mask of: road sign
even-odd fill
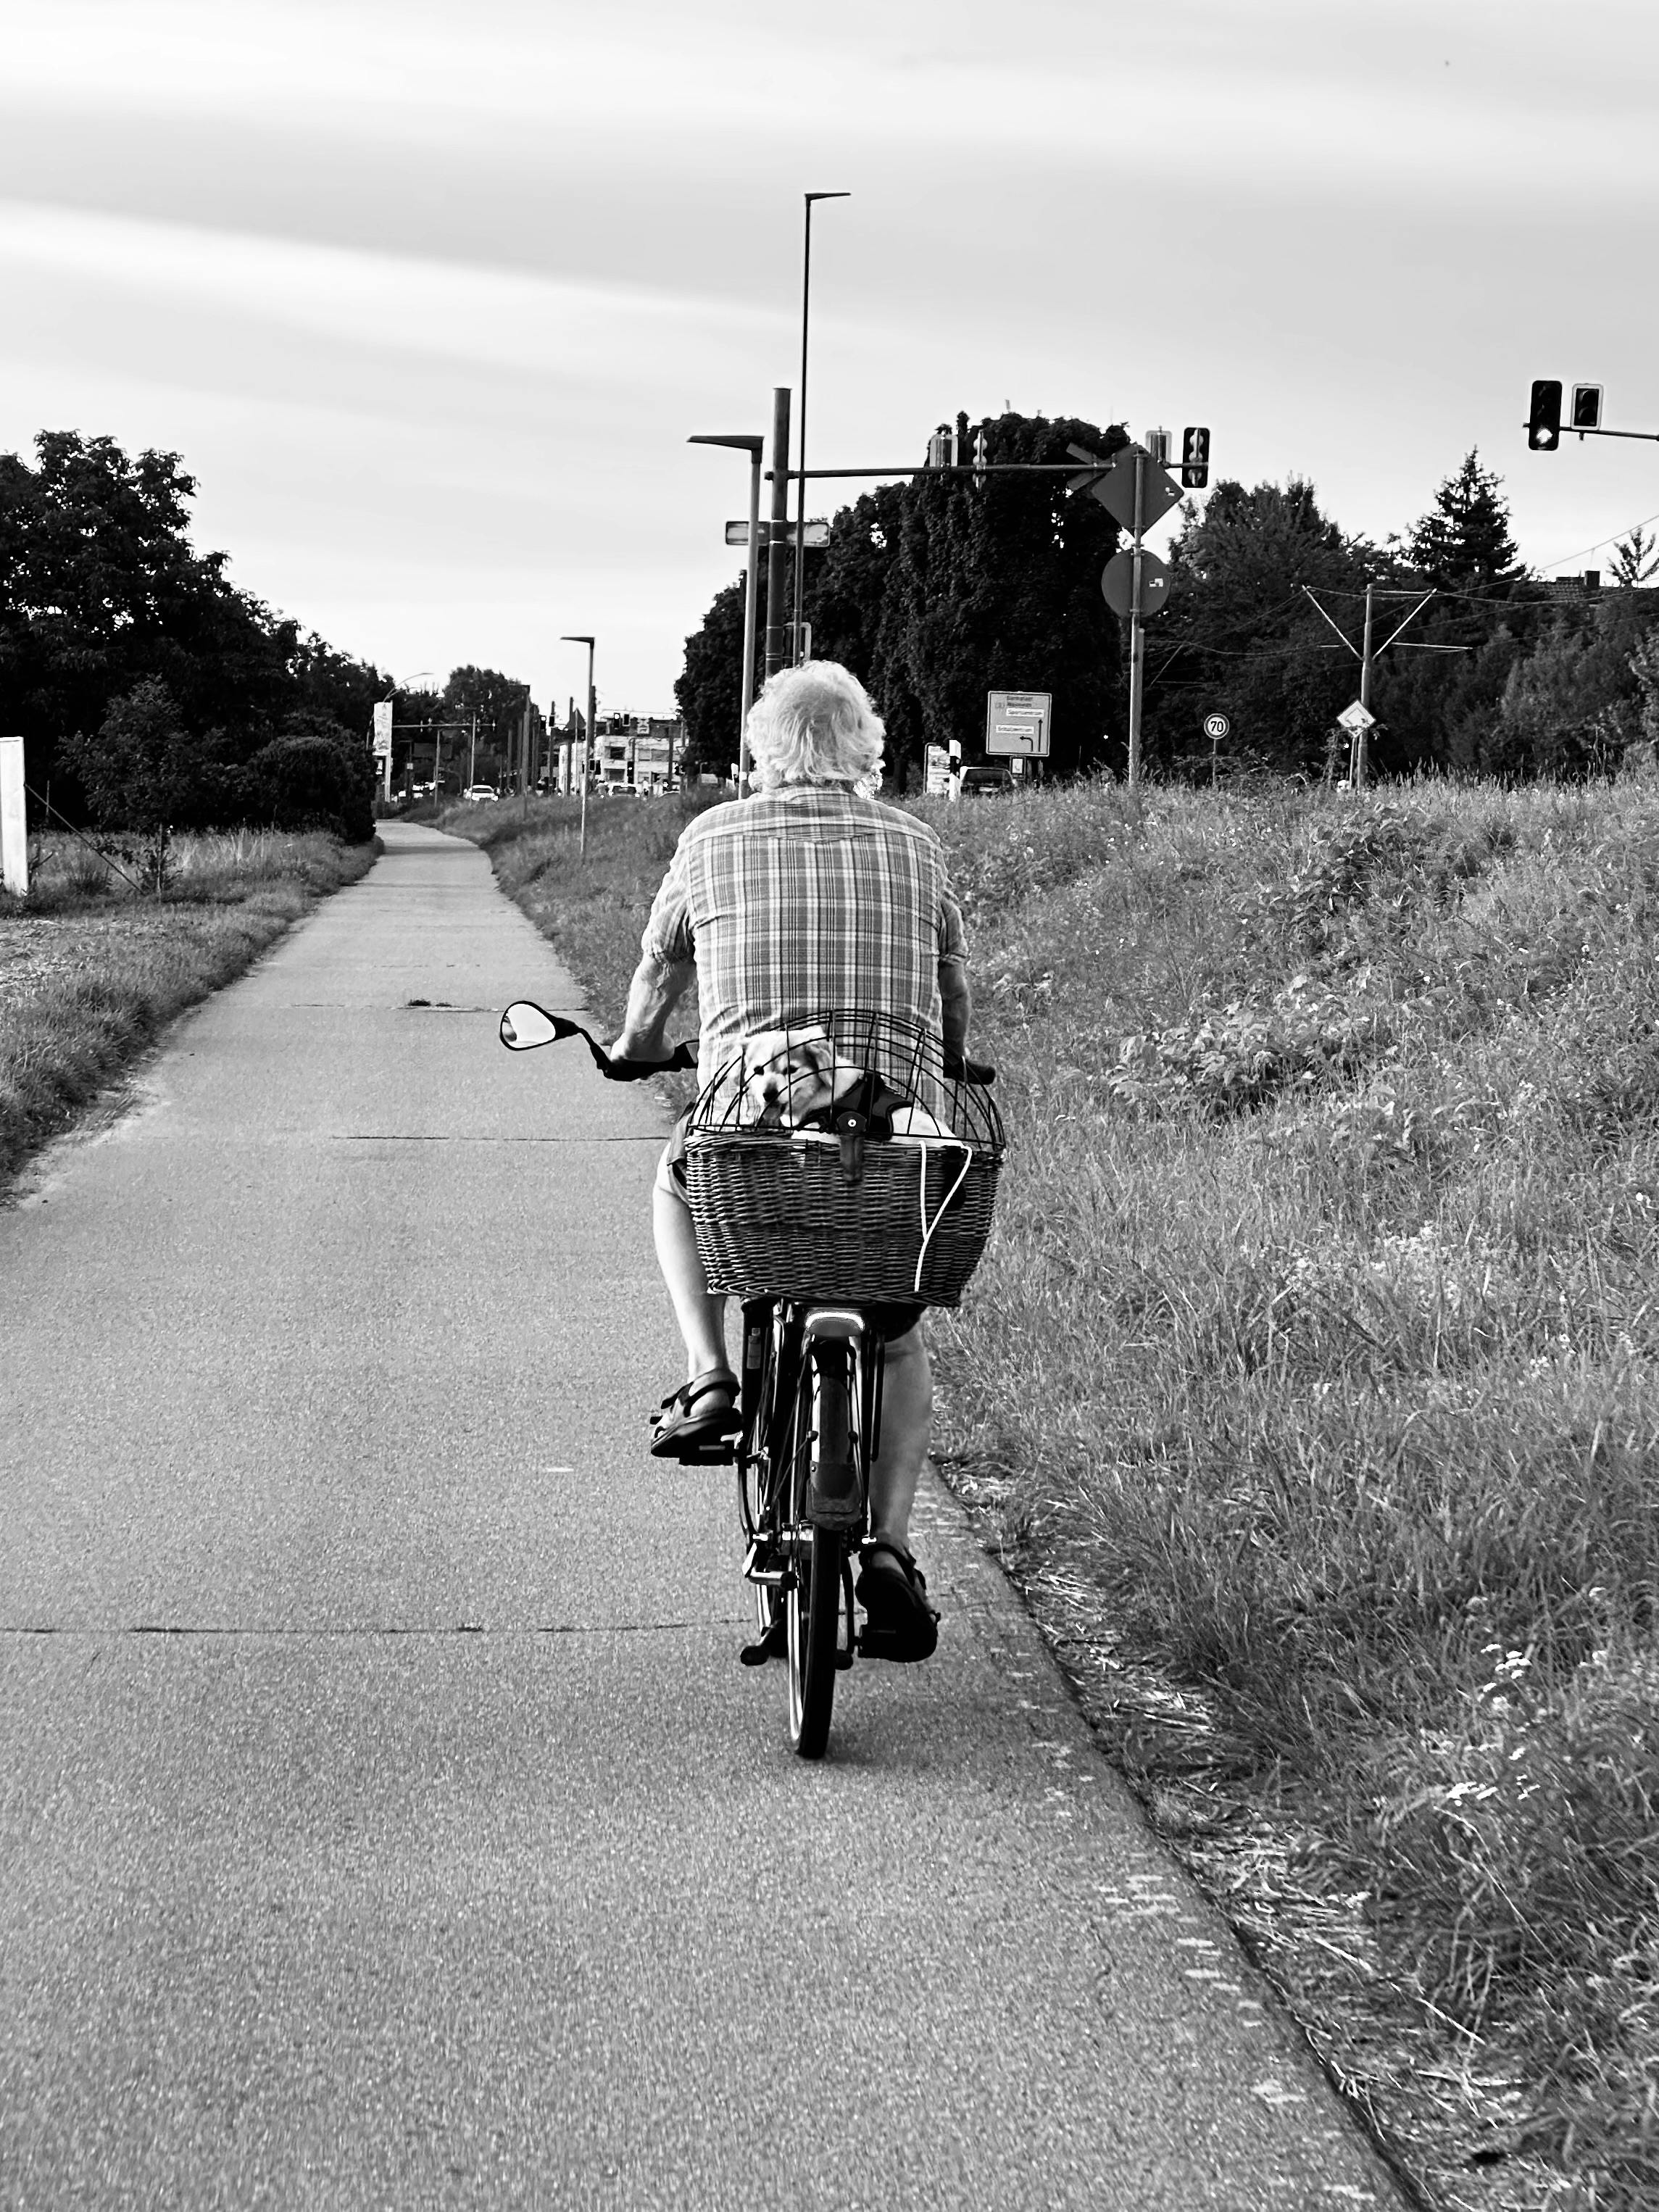
[[[1377,718],[1362,703],[1356,700],[1336,718],[1339,724],[1356,735],[1375,726]]]
[[[1125,529],[1134,528],[1135,447],[1123,449],[1091,487],[1092,494]],[[1147,530],[1181,500],[1181,489],[1166,471],[1149,458],[1143,459],[1142,526]]]
[[[797,542],[797,526],[793,519],[775,526],[764,517],[759,523],[759,542],[763,547],[775,541],[792,546]],[[803,542],[808,550],[827,546],[830,541],[830,527],[827,519],[806,519]],[[727,545],[746,547],[749,541],[747,519],[728,520],[725,526],[725,541]]]
[[[1213,742],[1218,742],[1226,738],[1230,732],[1231,726],[1229,719],[1225,714],[1216,712],[1205,716],[1202,725],[1204,734]]]
[[[1101,589],[1109,606],[1119,616],[1127,617],[1136,611],[1133,608],[1133,554],[1126,549],[1116,553],[1103,570]],[[1139,611],[1144,617],[1159,612],[1167,598],[1171,580],[1169,566],[1154,555],[1143,551],[1140,557],[1141,576],[1141,604]]]
[[[1040,691],[988,691],[985,745],[988,756],[1046,758],[1049,752],[1049,725],[1052,695]]]

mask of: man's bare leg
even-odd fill
[[[686,1347],[688,1380],[729,1364],[725,1337],[725,1296],[710,1292],[696,1245],[690,1208],[665,1167],[660,1167],[653,1194],[653,1235],[657,1257]]]
[[[886,1346],[879,1452],[870,1474],[871,1534],[908,1550],[909,1518],[931,1435],[933,1398],[931,1367],[927,1347],[920,1325]]]

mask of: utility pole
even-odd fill
[[[1368,577],[1365,592],[1359,697],[1359,703],[1369,714],[1372,660],[1373,609],[1375,581]],[[1355,789],[1363,789],[1366,782],[1367,727],[1362,724],[1356,734],[1353,781]]]
[[[1362,643],[1358,647],[1305,583],[1299,587],[1344,646],[1360,663],[1359,715],[1351,708],[1337,720],[1352,732],[1352,780],[1354,788],[1364,788],[1367,775],[1367,733],[1373,720],[1370,702],[1373,665],[1437,594],[1434,587],[1424,591],[1382,589],[1370,577],[1364,593],[1364,609]],[[1381,644],[1373,647],[1375,601],[1409,599],[1415,602]],[[1468,647],[1431,643],[1404,649],[1438,652],[1464,652]],[[1337,597],[1358,596],[1338,592]]]
[[[791,662],[791,626],[786,613],[786,566],[787,543],[791,393],[787,387],[775,388],[771,449],[771,499],[767,555],[767,619],[765,638],[765,674],[768,678]]]

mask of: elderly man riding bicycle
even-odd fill
[[[971,1007],[963,921],[937,835],[916,817],[875,799],[885,732],[860,682],[838,663],[812,662],[773,677],[757,702],[747,725],[756,795],[700,814],[685,830],[656,896],[613,1057],[661,1061],[669,1015],[696,975],[700,1013],[699,1080],[706,1087],[757,1035],[812,1024],[828,1008],[854,1007],[911,1023],[957,1054],[965,1049]],[[902,1656],[923,1658],[934,1649],[938,1620],[908,1544],[909,1518],[932,1430],[933,1380],[918,1304],[887,1308],[880,1317],[887,1347],[879,1451],[870,1473],[870,1538],[863,1552],[857,1599]],[[653,1200],[656,1251],[687,1350],[688,1382],[665,1402],[651,1449],[663,1457],[695,1456],[738,1433],[738,1381],[727,1361],[724,1297],[710,1293],[685,1194],[684,1121],[662,1154]]]

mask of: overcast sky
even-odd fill
[[[764,430],[774,385],[798,382],[802,191],[851,190],[815,216],[808,460],[824,466],[908,460],[941,418],[1016,410],[1212,430],[1215,471],[1250,483],[1306,475],[1343,527],[1379,537],[1407,528],[1473,445],[1505,478],[1522,555],[1548,573],[1607,562],[1586,548],[1659,511],[1659,445],[1591,440],[1530,455],[1520,428],[1533,376],[1603,382],[1609,424],[1659,431],[1659,12],[1649,0],[846,0],[814,9],[738,0],[0,0],[0,447],[24,452],[43,426],[179,451],[199,481],[197,542],[228,550],[240,585],[401,678],[471,660],[501,667],[562,703],[583,673],[562,631],[596,632],[605,702],[668,712],[684,637],[738,565],[721,533],[747,500],[744,461],[685,446],[690,433]]]

